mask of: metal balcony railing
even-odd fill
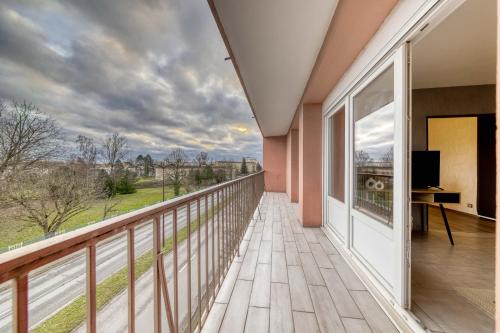
[[[151,238],[153,289],[153,314],[151,319],[154,332],[162,332],[162,321],[164,332],[192,332],[201,329],[220,289],[232,261],[239,250],[239,245],[264,192],[264,173],[260,172],[129,213],[9,252],[0,254],[0,284],[11,281],[12,295],[12,332],[27,332],[31,329],[29,305],[29,279],[32,272],[47,269],[82,252],[86,264],[85,275],[86,316],[83,324],[88,332],[96,332],[98,311],[97,300],[99,296],[96,263],[99,259],[96,253],[98,246],[120,237],[126,242],[127,261],[123,263],[127,270],[127,326],[129,332],[142,331],[140,327],[136,327],[136,256],[135,237],[142,225],[152,225]],[[179,252],[188,261],[182,269],[182,289],[180,285]],[[181,315],[180,300],[186,305]],[[185,299],[179,299],[181,290]],[[171,274],[166,274],[166,266]]]

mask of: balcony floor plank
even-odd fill
[[[285,194],[266,192],[260,206],[262,221],[255,215],[256,220],[245,234],[245,239],[241,247],[241,256],[235,258],[227,275],[220,292],[203,328],[203,332],[369,332],[394,332],[396,328],[368,292],[360,280],[330,242],[321,229],[302,228],[298,220],[297,204],[289,203]]]
[[[235,333],[244,331],[245,324],[249,303],[250,296],[252,287],[252,281],[237,280],[221,326],[221,332],[233,332]]]
[[[371,329],[375,333],[384,333],[397,332],[397,329],[395,327],[385,314],[373,297],[368,291],[350,291],[354,299]]]
[[[271,276],[271,264],[258,264],[256,270],[250,303],[251,306],[260,307],[270,307],[270,298]]]
[[[292,308],[294,311],[309,312],[314,312],[314,310],[308,289],[306,280],[303,272],[301,266],[289,266],[288,271],[290,290],[292,304]]]
[[[342,318],[342,321],[346,329],[346,333],[370,333],[372,332],[365,320],[361,319],[349,318]]]
[[[284,252],[272,252],[272,282],[284,283],[288,283],[287,269],[285,256]]]
[[[259,251],[258,262],[259,263],[271,264],[272,246],[272,241],[264,241],[264,239],[261,243]]]
[[[297,248],[296,243],[292,241],[293,242],[285,242],[285,252],[287,265],[291,266],[295,266],[300,265],[300,259]]]
[[[302,312],[294,311],[293,313],[295,332],[319,333],[320,333],[316,317],[314,313]]]
[[[269,308],[254,307],[250,307],[248,311],[247,321],[246,319],[245,333],[265,333],[269,332]]]
[[[291,308],[291,304],[289,288],[288,284],[280,283],[271,283],[271,301],[270,324],[270,333],[276,332],[285,333],[294,331],[293,324],[293,320]]]

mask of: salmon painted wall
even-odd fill
[[[299,138],[299,134],[297,129],[290,129],[287,135],[287,152],[286,181],[286,191],[289,198],[291,202],[298,202],[298,178],[299,156],[298,158],[299,151],[299,147],[298,142]]]
[[[375,1],[357,0],[339,0],[329,28],[303,96],[302,103],[322,103],[330,92],[349,68],[359,54],[377,31],[391,11],[400,0],[379,0]]]
[[[275,192],[286,192],[286,157],[287,139],[286,134],[282,136],[268,137],[263,139],[263,162],[265,186],[266,191]]]
[[[321,165],[322,161],[322,104],[304,104],[300,110],[299,121],[299,218],[304,227],[319,227],[322,223],[322,169]]]

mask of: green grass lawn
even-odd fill
[[[10,245],[26,241],[34,240],[43,237],[43,233],[40,228],[27,222],[21,221],[8,214],[0,216],[0,249]],[[136,193],[124,195],[117,195],[115,199],[118,203],[108,217],[121,214],[151,205],[162,200],[162,187],[154,187],[152,188],[139,188]],[[104,201],[97,201],[90,209],[75,216],[61,227],[61,231],[68,231],[82,227],[92,222],[98,222],[102,220]],[[174,197],[173,188],[169,186],[165,188],[165,199],[168,200]],[[187,193],[182,188],[181,195]]]

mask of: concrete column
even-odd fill
[[[322,158],[322,108],[321,104],[303,104],[299,111],[299,166],[298,170],[299,178],[299,218],[303,226],[308,227],[319,227],[322,223],[322,198],[321,194],[322,190],[322,170],[321,166]]]
[[[287,194],[291,202],[298,202],[298,190],[299,176],[298,172],[299,164],[299,129],[290,129],[287,135],[287,170],[286,188]]]
[[[273,192],[286,192],[286,161],[287,139],[286,135],[281,136],[267,137],[263,138],[263,160],[265,187],[266,191]]]

